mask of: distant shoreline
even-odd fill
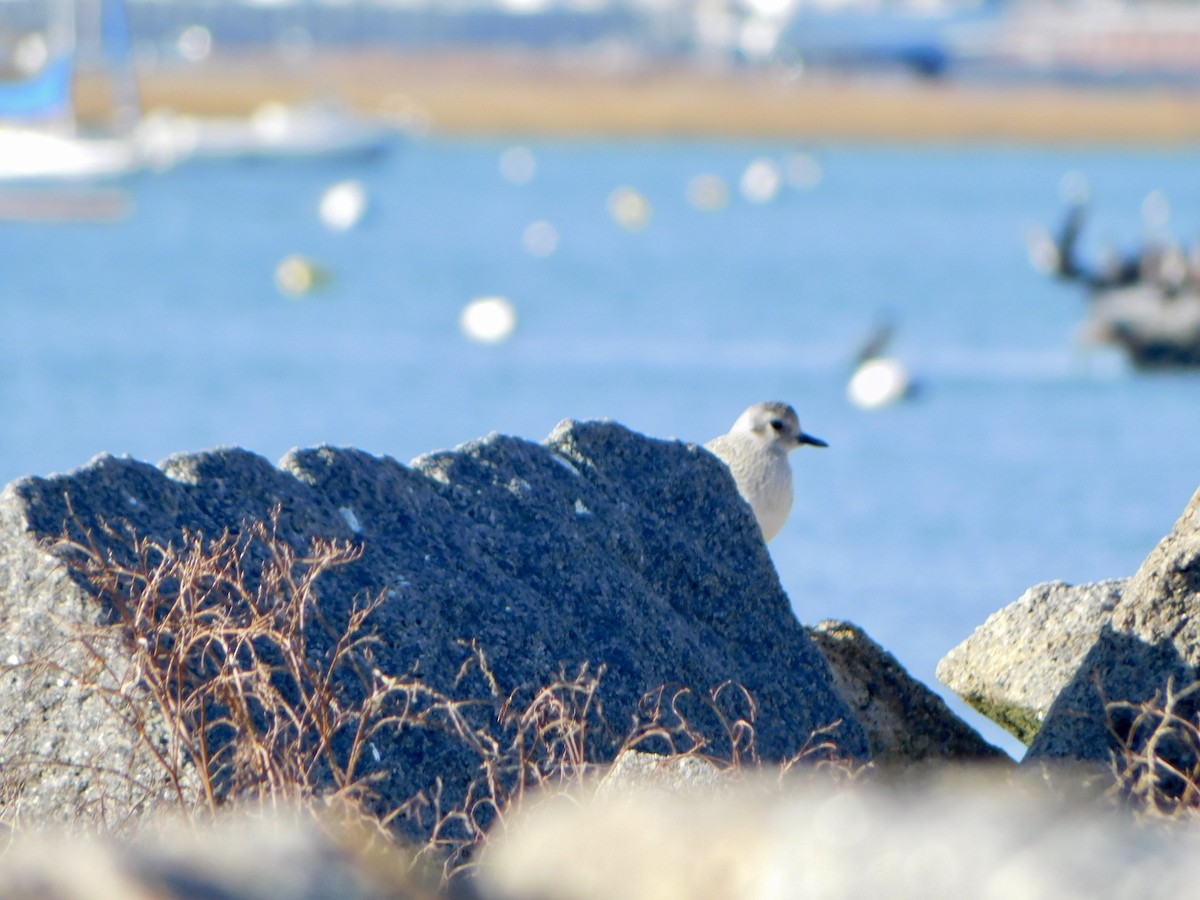
[[[752,71],[719,72],[679,66],[605,68],[595,61],[576,66],[550,59],[509,56],[406,55],[365,52],[354,55],[323,55],[300,62],[225,59],[187,68],[178,64],[141,73],[143,105],[205,115],[244,114],[265,100],[297,101],[322,96],[340,97],[362,111],[420,112],[436,134],[465,136],[638,137],[711,137],[994,144],[1200,145],[1200,91],[1076,88],[1025,85],[995,86],[909,80],[790,79]],[[80,84],[80,108],[85,115],[100,116],[106,103],[104,91],[91,81]]]

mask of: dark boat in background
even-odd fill
[[[1176,241],[1149,240],[1137,253],[1091,269],[1080,260],[1077,245],[1086,216],[1086,196],[1073,201],[1057,236],[1037,235],[1029,250],[1035,267],[1061,280],[1084,285],[1088,298],[1088,318],[1082,331],[1085,342],[1122,347],[1133,367],[1144,370],[1200,367],[1200,245],[1187,252]]]

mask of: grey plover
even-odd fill
[[[708,442],[706,447],[725,462],[731,471],[739,491],[754,512],[765,541],[770,541],[784,525],[793,503],[792,475],[788,459],[788,452],[803,445],[826,447],[826,442],[803,432],[794,409],[781,401],[754,404],[742,413],[728,432]]]

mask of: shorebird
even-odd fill
[[[742,413],[727,433],[709,441],[705,446],[727,464],[742,496],[750,504],[762,532],[764,541],[769,541],[779,532],[786,520],[793,502],[792,475],[788,459],[788,452],[803,445],[826,447],[826,442],[803,432],[794,409],[781,401],[754,404]]]

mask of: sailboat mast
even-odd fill
[[[49,0],[49,17],[46,34],[48,61],[66,60],[73,75],[78,49],[78,23],[75,5],[75,0]],[[60,113],[63,126],[74,132],[77,124],[73,92],[70,88],[70,78],[65,95],[60,98]]]
[[[66,10],[63,14],[73,25],[70,41],[78,69],[93,78],[99,76],[108,94],[111,118],[110,127],[119,133],[126,133],[136,126],[141,110],[137,79],[133,59],[131,36],[122,0],[50,0]]]
[[[100,35],[113,80],[115,128],[123,132],[128,131],[135,127],[141,115],[141,101],[131,34],[124,0],[98,0],[100,11]]]

